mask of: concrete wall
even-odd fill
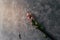
[[[60,28],[60,13],[59,15],[60,11],[60,7],[59,3],[60,5],[59,0],[56,1],[56,0],[51,1],[53,0],[48,1],[50,0],[44,0],[46,1],[42,0],[0,0],[0,40],[50,40],[49,38],[45,39],[47,38],[44,38],[44,34],[40,31],[36,29],[34,29],[36,28],[32,26],[29,22],[26,17],[26,11],[31,11],[37,18],[37,19],[40,23],[43,22],[43,23],[46,28],[46,30],[59,40],[60,38],[60,30],[59,32]],[[21,35],[21,39],[19,37],[19,32]]]

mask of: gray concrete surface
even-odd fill
[[[38,22],[41,23],[43,22],[43,24],[46,28],[47,32],[51,33],[53,35],[51,36],[55,36],[53,37],[58,39],[56,40],[60,40],[60,0],[0,0],[0,40],[50,40],[49,38],[45,39],[47,38],[44,38],[44,34],[40,31],[36,29],[34,29],[36,28],[32,26],[29,22],[26,17],[26,13],[27,11],[31,11],[31,13],[33,13],[35,15]],[[19,37],[19,32],[21,35],[21,39]]]

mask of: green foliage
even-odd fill
[[[45,34],[44,37],[47,38],[48,37],[52,39],[52,40],[56,40],[45,30],[45,26],[44,28],[43,24],[38,23],[36,20],[32,19],[32,24],[33,26],[37,26],[36,29],[37,29],[44,33]]]
[[[46,30],[45,29],[43,25],[38,23],[36,20],[32,20],[32,25],[37,26],[36,30],[37,29],[42,30]]]

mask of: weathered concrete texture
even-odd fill
[[[59,40],[60,38],[60,20],[59,22],[60,18],[59,19],[60,15],[59,12],[60,14],[60,5],[59,0],[55,1],[57,0],[0,0],[0,40],[50,40],[48,37],[47,39],[43,37],[44,35],[42,32],[36,29],[34,29],[36,28],[32,26],[29,22],[26,17],[26,11],[31,11],[36,17],[36,18],[40,23],[43,22],[43,25],[46,27],[47,31],[48,31]],[[21,35],[21,39],[19,39],[19,32]]]
[[[40,34],[37,30],[33,29],[33,28],[29,23],[28,25],[28,21],[26,19],[26,4],[25,0],[0,0],[0,20],[1,18],[0,23],[0,40],[40,40],[40,35],[38,34]],[[20,32],[21,36],[22,39],[19,38],[19,34]]]
[[[47,31],[51,33],[53,36],[57,38],[57,40],[60,40],[60,0],[32,0],[34,1],[30,0],[27,0],[29,4],[28,3],[29,7],[28,5],[29,12],[30,11],[34,14],[36,14],[34,15],[38,18],[37,19],[40,23],[43,22],[44,26],[45,26]]]

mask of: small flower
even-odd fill
[[[27,12],[27,19],[32,20],[33,18],[31,13],[29,12]]]

